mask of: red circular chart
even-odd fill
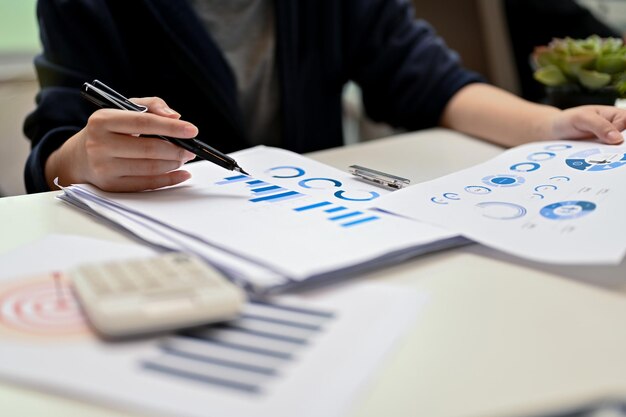
[[[84,317],[69,285],[57,276],[51,276],[49,280],[27,283],[17,287],[13,287],[0,293],[0,324],[13,330],[34,335],[47,335],[52,336],[76,334],[86,332],[88,328]]]

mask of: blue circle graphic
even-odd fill
[[[290,170],[295,171],[295,172],[291,174],[279,175],[275,174],[271,176],[274,178],[294,178],[302,176],[305,174],[305,171],[301,168],[293,166],[277,166],[279,167],[274,167],[267,170],[267,172],[271,172],[279,170]]]
[[[433,197],[429,200],[432,202],[436,204],[445,205],[449,204],[449,203],[438,197]]]
[[[381,195],[379,193],[371,191],[369,192],[369,196],[365,198],[354,198],[348,197],[344,195],[345,191],[341,190],[338,191],[333,194],[337,197],[337,198],[350,201],[369,201],[377,198]]]
[[[534,191],[539,192],[553,191],[558,189],[558,187],[554,185],[550,184],[541,184],[543,185],[539,185],[534,188]]]
[[[550,177],[549,179],[555,182],[569,182],[571,179],[569,177],[565,176],[552,176],[554,177]]]
[[[501,220],[512,220],[520,218],[526,215],[527,211],[524,207],[516,204],[505,202],[482,202],[475,205],[480,210],[482,216],[490,219]]]
[[[491,192],[491,189],[487,187],[481,186],[467,186],[463,188],[465,189],[465,191],[472,194],[487,194]]]
[[[491,182],[495,184],[502,185],[508,185],[512,184],[516,182],[514,178],[508,177],[496,177],[492,179],[491,178]]]
[[[298,183],[301,187],[311,189],[323,189],[326,187],[316,187],[309,185],[308,184],[308,183],[313,181],[322,182],[328,182],[334,185],[332,186],[335,187],[339,187],[343,184],[339,181],[334,179],[328,178],[309,178],[302,180]]]
[[[614,151],[610,152],[598,148],[588,149],[574,153],[564,162],[571,168],[583,171],[604,171],[622,167],[626,165],[626,155],[623,148],[616,152]]]
[[[450,200],[460,200],[459,194],[451,192],[446,192],[448,193],[443,193],[443,197]]]
[[[483,178],[482,180],[485,184],[494,186],[499,187],[509,187],[516,186],[520,185],[525,182],[524,177],[503,174],[505,175],[491,175]]]
[[[557,155],[556,154],[552,152],[535,152],[527,156],[528,161],[543,161],[548,160],[553,158]]]
[[[588,201],[562,201],[545,206],[540,210],[540,214],[547,219],[556,220],[566,220],[578,218],[587,215],[596,209],[596,204]]]
[[[568,149],[572,148],[572,145],[564,144],[556,144],[552,145],[549,145],[544,148],[545,150],[550,151],[559,151]]]
[[[511,166],[510,170],[518,172],[531,172],[539,169],[541,165],[535,162],[523,162],[521,163],[517,163]]]

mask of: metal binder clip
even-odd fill
[[[349,168],[350,173],[363,179],[393,189],[400,189],[410,184],[410,180],[408,179],[389,174],[379,171],[356,165],[351,165]]]

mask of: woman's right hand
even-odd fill
[[[75,183],[90,183],[105,191],[130,192],[154,189],[177,184],[191,178],[187,171],[177,169],[196,156],[192,153],[161,139],[155,138],[137,137],[138,134],[151,135],[155,134],[184,139],[194,138],[199,130],[191,123],[179,120],[180,115],[168,107],[162,99],[155,97],[149,98],[131,99],[135,103],[147,106],[150,111],[143,113],[110,109],[101,109],[94,112],[83,129],[69,139],[58,149],[51,154],[46,163],[45,172],[49,188],[54,189],[54,178],[58,177],[60,185],[69,185]]]

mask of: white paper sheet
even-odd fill
[[[41,274],[33,277],[16,279],[0,278],[0,378],[6,381],[142,414],[184,417],[198,417],[207,415],[288,417],[295,416],[341,416],[352,405],[400,336],[412,325],[428,298],[426,294],[383,285],[361,284],[296,296],[283,296],[247,304],[242,317],[225,325],[199,328],[186,333],[126,342],[104,343],[90,332],[64,277],[58,274]],[[100,246],[86,239],[72,242],[87,250]],[[68,266],[73,263],[71,253],[65,252],[58,261]],[[51,238],[42,248],[55,243]]]
[[[52,234],[28,244],[0,254],[0,278],[11,278],[20,276],[46,273],[52,271],[61,271],[88,262],[103,262],[128,258],[153,256],[157,252],[146,246],[137,244],[113,242],[81,236]]]
[[[626,147],[578,141],[532,143],[514,148],[485,163],[435,180],[413,186],[381,198],[373,204],[386,210],[459,231],[467,237],[494,248],[533,260],[562,264],[619,264],[626,251]]]
[[[378,212],[368,210],[375,200],[389,191],[362,181],[346,173],[285,150],[263,147],[258,147],[232,154],[253,177],[231,172],[207,162],[199,162],[188,166],[193,178],[183,185],[150,192],[127,194],[105,193],[87,184],[66,188],[66,197],[78,200],[100,215],[149,240],[179,248],[194,246],[195,250],[227,272],[246,278],[256,287],[269,287],[315,277],[323,277],[338,271],[390,263],[395,259],[440,248],[457,235],[441,228]]]

